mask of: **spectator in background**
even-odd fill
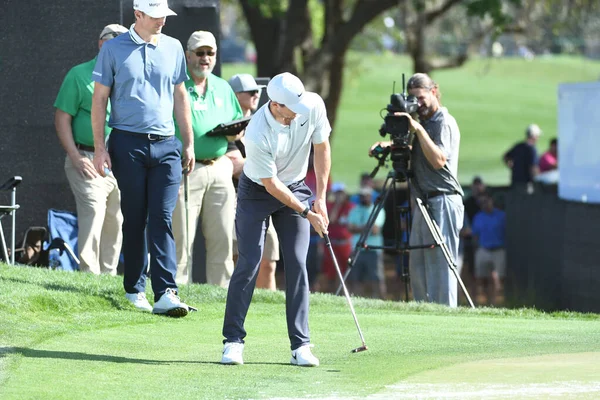
[[[558,168],[557,140],[556,138],[553,138],[550,143],[550,147],[548,151],[547,151],[540,157],[539,164],[539,172],[543,173],[554,170]]]
[[[532,124],[526,128],[526,140],[517,144],[504,154],[503,159],[504,163],[511,169],[511,181],[513,186],[531,184],[536,176],[539,172],[536,145],[538,139],[542,132],[538,125]]]
[[[475,176],[472,181],[470,195],[464,202],[465,212],[470,221],[472,221],[476,213],[480,211],[481,209],[479,202],[480,198],[479,196],[486,191],[486,186],[481,177]]]
[[[375,183],[373,179],[369,173],[362,173],[360,179],[359,186],[359,190],[363,188],[368,188],[371,190],[372,198],[372,203],[374,204],[379,196],[379,192],[375,188]],[[350,196],[350,201],[355,204],[360,204],[360,194],[358,193]]]
[[[206,250],[206,283],[227,288],[233,271],[233,234],[235,215],[235,199],[236,195],[232,180],[233,166],[229,158],[224,156],[228,147],[228,141],[237,138],[210,137],[205,134],[220,123],[233,121],[242,117],[242,111],[236,96],[228,83],[212,73],[217,57],[216,39],[210,31],[196,31],[191,34],[187,42],[186,58],[190,78],[184,83],[191,107],[192,123],[196,160],[196,167],[189,175],[188,213],[186,209],[183,182],[179,188],[179,197],[173,215],[173,233],[176,243],[177,265],[177,282],[181,284],[190,283],[192,274],[192,255],[198,222],[201,220]],[[180,137],[179,129],[175,134]]]
[[[348,260],[352,250],[352,235],[348,228],[348,214],[355,205],[350,202],[343,183],[338,182],[331,184],[331,193],[327,203],[329,218],[330,223],[328,227],[330,241],[340,270],[344,274],[346,270]],[[319,291],[334,292],[338,276],[330,252],[324,252],[321,275],[323,280]]]
[[[383,262],[383,253],[381,249],[364,249],[359,254],[348,277],[352,292],[361,296],[365,296],[378,297],[382,299],[386,299],[386,287]],[[371,214],[374,208],[372,197],[372,190],[367,187],[360,188],[359,197],[360,201],[358,205],[351,210],[348,216],[348,229],[353,234],[352,243],[352,248],[355,248]],[[382,247],[383,245],[383,238],[381,230],[385,221],[385,210],[381,209],[377,216],[364,245]]]
[[[256,283],[257,288],[276,290],[276,282],[275,275],[277,262],[279,259],[279,241],[271,218],[266,234],[263,252]],[[229,83],[237,98],[242,109],[243,117],[249,117],[257,108],[262,90],[265,85],[258,85],[252,75],[248,74],[238,74],[229,79]],[[226,156],[230,158],[233,164],[234,168],[233,172],[234,184],[237,190],[237,183],[243,169],[246,154],[244,143],[245,139],[243,135],[239,139],[234,142],[229,142],[228,150]],[[234,229],[233,235],[234,241],[233,249],[234,261],[236,261],[238,256],[237,239]]]
[[[475,215],[472,225],[472,234],[478,245],[475,255],[475,275],[479,293],[487,292],[486,295],[488,303],[494,305],[498,304],[498,296],[502,293],[506,267],[505,238],[505,212],[495,208],[493,198],[489,193],[485,192],[480,195],[480,202],[482,206],[482,210]]]
[[[67,74],[61,86],[55,102],[55,125],[58,138],[67,154],[64,165],[65,172],[75,199],[77,210],[78,235],[77,242],[80,261],[80,270],[96,274],[105,273],[116,276],[122,241],[122,226],[123,218],[120,207],[120,192],[116,179],[112,173],[103,178],[97,173],[93,165],[94,141],[91,120],[91,112],[93,88],[92,73],[96,63],[95,59],[73,67]],[[105,42],[128,31],[126,27],[116,24],[105,26],[99,36],[98,47],[100,50]],[[106,123],[104,133],[107,137],[111,130]],[[110,117],[110,103],[105,114]]]

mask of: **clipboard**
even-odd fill
[[[220,124],[206,133],[206,136],[212,137],[227,136],[234,136],[238,134],[245,129],[249,122],[251,118],[250,116],[240,119],[229,122]]]

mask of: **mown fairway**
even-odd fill
[[[289,345],[285,328],[283,293],[257,292],[247,322],[248,335],[244,366],[222,366],[218,364],[222,347],[221,326],[224,309],[225,290],[195,284],[181,289],[183,299],[199,307],[199,312],[177,321],[136,311],[126,302],[119,278],[0,265],[0,399],[145,399],[149,398],[262,399],[285,398],[436,398],[436,389],[468,399],[467,391],[482,393],[478,385],[489,382],[501,397],[524,398],[531,385],[555,388],[570,385],[579,398],[597,398],[600,394],[600,379],[597,360],[600,353],[600,316],[563,313],[548,315],[533,310],[467,309],[450,310],[440,306],[355,299],[355,306],[370,350],[357,354],[350,353],[360,342],[350,314],[343,298],[319,294],[312,297],[310,321],[315,354],[320,357],[322,366],[310,369],[289,366]],[[544,398],[549,394],[540,390],[537,394]]]
[[[513,144],[523,139],[526,126],[531,123],[538,123],[545,133],[538,145],[538,152],[546,151],[550,139],[556,135],[557,90],[560,83],[598,80],[600,76],[600,63],[582,58],[566,57],[539,57],[531,61],[516,58],[496,59],[472,59],[463,68],[435,72],[432,76],[440,85],[442,93],[442,102],[457,119],[462,134],[459,168],[459,179],[464,184],[468,184],[474,175],[482,175],[485,181],[495,184],[508,184],[510,174],[501,161],[502,154]],[[360,172],[370,172],[376,165],[375,160],[368,157],[367,152],[372,143],[381,139],[378,130],[382,122],[379,113],[389,102],[394,80],[397,92],[401,91],[402,73],[409,77],[413,73],[410,59],[403,56],[350,53],[347,58],[344,89],[333,140],[333,179],[343,181],[352,189],[357,189]],[[253,65],[224,65],[223,77],[228,78],[235,73],[244,72],[253,73]],[[386,171],[380,171],[378,177],[384,180]]]

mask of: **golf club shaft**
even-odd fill
[[[325,243],[328,248],[330,253],[339,278],[341,282],[342,288],[353,317],[355,323],[362,343],[363,347],[366,347],[365,342],[354,308],[348,291],[344,281],[344,277],[343,277],[336,258],[329,238],[327,234],[324,234]]]

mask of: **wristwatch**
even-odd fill
[[[310,207],[307,206],[300,214],[301,217],[306,218],[307,218],[307,216],[310,210]]]

